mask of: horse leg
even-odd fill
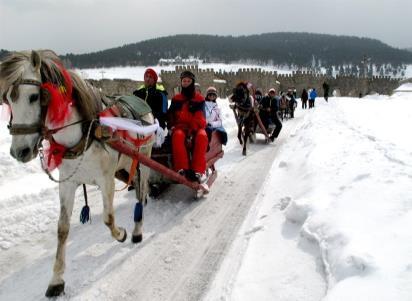
[[[242,139],[242,125],[240,124],[238,124],[238,132],[237,136],[240,144],[241,145],[243,144]]]
[[[58,224],[58,242],[53,270],[53,275],[46,292],[46,297],[55,297],[60,295],[64,290],[65,283],[63,279],[63,276],[65,268],[65,257],[66,243],[69,232],[70,226],[70,220],[72,213],[73,206],[75,194],[78,185],[74,183],[70,183],[66,182],[59,185],[60,211],[59,219]]]
[[[150,169],[146,166],[140,164],[135,180],[136,185],[139,185],[139,191],[136,191],[136,195],[137,201],[135,205],[134,218],[135,225],[134,229],[132,233],[132,242],[137,243],[141,242],[143,237],[143,204],[147,204],[147,197],[149,189],[148,181],[150,174]],[[149,156],[150,158],[150,153]]]
[[[106,178],[105,184],[100,186],[102,192],[103,204],[103,214],[104,222],[111,232],[113,238],[120,242],[124,242],[127,237],[127,233],[125,229],[120,227],[117,227],[115,223],[114,209],[113,206],[114,190],[115,186],[114,177]]]
[[[244,141],[242,153],[243,156],[246,156],[247,152],[246,148],[247,144],[247,141],[249,137],[250,133],[250,128],[248,127],[250,127],[249,123],[245,123],[244,134],[243,139],[244,137]]]

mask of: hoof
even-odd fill
[[[125,242],[126,238],[127,240],[127,231],[125,229],[121,228],[120,229],[124,231],[124,235],[123,238],[119,239],[117,240],[122,243]]]
[[[133,235],[132,238],[132,243],[139,243],[141,242],[143,237],[142,234],[138,234],[140,235]]]
[[[154,186],[154,185],[150,187],[149,196],[153,198],[157,198],[161,193],[161,192],[158,186]]]
[[[243,156],[246,156],[246,150],[243,150],[242,153]]]
[[[60,296],[64,291],[65,283],[63,282],[64,283],[53,285],[49,285],[47,290],[45,294],[45,296],[49,298],[54,297]]]

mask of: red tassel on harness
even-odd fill
[[[47,142],[43,142],[44,146],[44,162],[48,165],[43,167],[50,171],[51,171],[58,167],[62,162],[63,157],[65,154],[67,148],[64,146],[54,142],[52,142],[49,146]]]
[[[65,90],[63,86],[59,87],[49,82],[41,84],[41,88],[47,90],[50,95],[50,100],[46,117],[46,123],[50,124],[53,127],[57,127],[62,126],[69,117],[72,111],[73,101],[68,95]]]
[[[58,86],[50,82],[43,83],[40,88],[47,90],[50,96],[50,100],[48,106],[46,118],[46,124],[53,128],[63,126],[72,113],[72,108],[74,104],[74,100],[72,98],[72,92],[73,88],[70,75],[64,67],[59,65],[61,71],[64,79],[64,86]],[[49,145],[44,145],[44,153],[46,166],[47,170],[52,171],[61,164],[67,148],[64,146],[57,143],[52,140]]]

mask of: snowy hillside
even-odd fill
[[[66,295],[56,300],[337,300],[412,300],[412,143],[409,132],[412,127],[412,93],[399,93],[392,96],[374,96],[361,99],[347,98],[331,98],[329,103],[318,97],[315,109],[309,111],[298,108],[294,119],[285,121],[279,139],[267,146],[259,136],[256,144],[252,144],[247,158],[241,155],[241,148],[235,137],[235,121],[225,99],[218,100],[224,112],[225,124],[230,136],[224,158],[218,162],[219,175],[208,198],[193,202],[191,191],[179,186],[174,187],[158,200],[150,199],[145,211],[144,243],[135,247],[128,239],[124,244],[113,241],[102,220],[101,198],[96,188],[88,187],[92,214],[92,224],[80,225],[78,218],[83,199],[79,189],[73,216],[66,258]],[[1,121],[0,127],[0,300],[45,300],[44,293],[51,276],[56,243],[57,218],[59,207],[57,186],[42,173],[37,160],[25,165],[15,162],[9,155],[10,137],[7,132],[6,121]],[[118,222],[130,232],[133,225],[133,192],[116,193],[115,205]]]

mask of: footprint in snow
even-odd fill
[[[283,168],[287,167],[287,163],[285,161],[281,161],[279,164],[280,169],[281,168]]]
[[[255,233],[264,229],[264,227],[262,226],[257,226],[255,227],[250,230],[246,232],[245,231],[245,236],[250,236],[250,235]]]
[[[361,174],[355,177],[353,181],[356,182],[361,181],[365,179],[370,177],[370,174],[368,173],[366,174]]]

